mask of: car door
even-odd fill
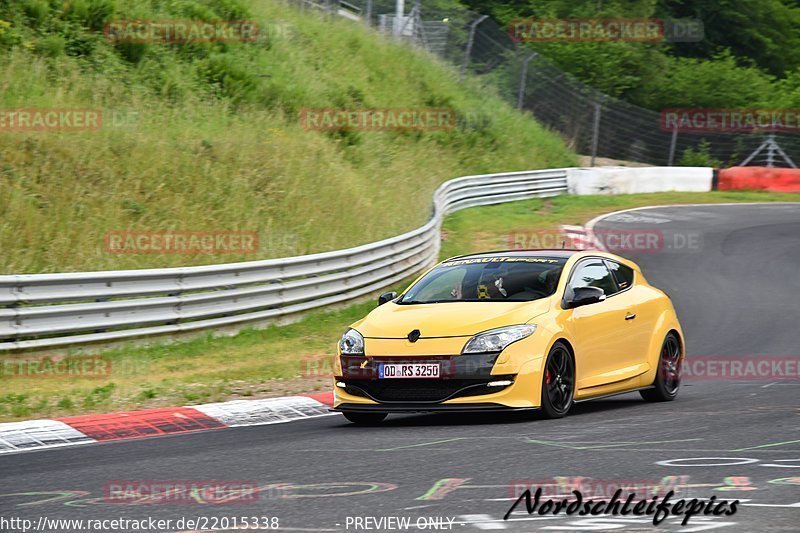
[[[591,286],[603,289],[607,299],[600,302],[572,309],[568,321],[573,339],[576,356],[576,397],[592,395],[591,389],[626,379],[620,371],[626,366],[619,354],[627,352],[627,340],[624,334],[625,318],[628,302],[615,297],[620,292],[615,279],[602,258],[586,258],[577,263],[570,276],[565,293],[565,299],[569,299],[574,288]]]
[[[633,368],[637,365],[646,365],[648,360],[648,351],[656,318],[652,305],[643,293],[643,288],[637,284],[635,277],[635,271],[629,267],[613,260],[604,260],[607,266],[615,278],[619,291],[614,297],[619,298],[625,307],[625,323],[621,333],[626,339],[623,349],[619,354],[620,360],[625,368]],[[642,371],[647,369],[642,367]]]

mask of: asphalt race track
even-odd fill
[[[409,517],[413,530],[434,530],[424,518],[454,519],[450,531],[799,531],[800,527],[800,382],[776,380],[687,379],[676,402],[648,405],[635,393],[576,406],[569,417],[556,421],[532,420],[529,416],[493,415],[471,416],[441,415],[393,416],[381,427],[359,429],[336,414],[306,421],[0,456],[0,516],[31,518],[110,518],[278,517],[281,531],[392,531],[369,521],[356,529],[355,517]],[[613,215],[598,223],[597,230],[658,232],[660,249],[619,252],[641,263],[649,280],[672,295],[685,330],[688,357],[797,358],[800,347],[800,207],[796,204],[656,208]],[[650,517],[529,516],[522,504],[507,522],[502,518],[511,505],[514,483],[538,485],[559,478],[590,478],[585,485],[600,493],[618,483],[645,486],[673,483],[679,497],[741,500],[737,513],[731,516],[696,515],[684,527],[679,518],[668,518],[655,528]],[[222,505],[150,503],[120,504],[103,501],[104,486],[113,480],[239,480],[256,482],[263,488],[255,502]]]

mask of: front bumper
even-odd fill
[[[380,403],[392,404],[397,403],[441,403],[456,398],[482,396],[499,392],[513,384],[514,376],[498,376],[489,378],[469,379],[341,379],[336,382],[336,387],[350,395],[365,398]]]
[[[484,354],[471,358],[463,356],[445,356],[414,358],[408,362],[441,362],[442,377],[437,379],[377,379],[377,365],[384,362],[406,362],[397,357],[374,357],[368,358],[342,357],[342,375],[334,377],[334,410],[342,411],[397,412],[439,412],[511,410],[539,408],[541,395],[541,360],[531,360],[520,366],[517,374],[494,373],[497,355]],[[502,381],[512,381],[509,385],[488,384]]]

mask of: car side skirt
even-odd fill
[[[592,396],[574,400],[573,403],[579,403],[591,401],[606,398],[639,391],[651,389],[655,388],[654,386],[650,385],[651,386],[639,387],[626,390]]]

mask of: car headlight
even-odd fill
[[[493,329],[478,334],[472,337],[467,343],[461,353],[474,353],[499,352],[514,342],[525,338],[533,334],[536,329],[536,325],[524,324]]]
[[[339,346],[341,354],[346,355],[364,355],[364,338],[359,332],[351,328],[346,331],[340,339]]]

